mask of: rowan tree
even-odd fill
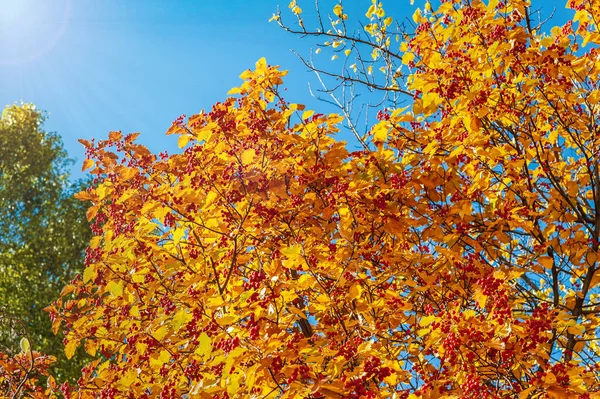
[[[598,329],[600,320],[598,253],[600,230],[600,135],[598,127],[598,5],[576,0],[568,4],[576,10],[574,21],[545,34],[533,30],[526,1],[482,3],[454,0],[415,13],[415,33],[387,41],[386,30],[393,22],[375,2],[367,14],[373,24],[364,30],[405,64],[404,90],[412,96],[406,108],[383,110],[363,140],[364,150],[351,152],[336,137],[344,116],[313,113],[280,97],[284,72],[260,59],[255,70],[242,73],[243,84],[229,93],[234,96],[204,112],[176,120],[168,133],[177,134],[182,154],[153,154],[135,142],[136,134],[111,133],[108,140],[83,142],[97,184],[78,196],[93,204],[88,213],[93,233],[82,278],[65,288],[63,297],[50,309],[55,329],[65,328],[67,356],[82,345],[93,358],[70,397],[203,398],[263,397],[352,398],[600,398]],[[332,9],[335,27],[349,18],[340,3]],[[295,1],[291,11],[301,14]]]

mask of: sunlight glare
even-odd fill
[[[0,0],[0,65],[12,65],[28,63],[37,59],[52,50],[60,38],[65,32],[70,15],[71,0]]]

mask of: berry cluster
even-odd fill
[[[300,365],[300,366],[293,369],[292,373],[288,379],[286,380],[287,384],[290,384],[298,379],[298,377],[299,377],[304,380],[309,378],[309,374],[310,368],[306,365]]]
[[[254,289],[258,289],[260,286],[262,281],[266,279],[266,274],[262,271],[253,271],[249,273],[248,274],[248,280],[242,284],[246,290]]]
[[[168,315],[172,313],[176,308],[176,307],[172,300],[168,297],[166,293],[165,294],[160,300],[160,305],[164,310],[165,314]]]
[[[231,338],[229,338],[219,341],[215,346],[216,349],[222,349],[225,353],[229,353],[230,352],[234,349],[239,346],[240,342],[240,338],[236,336],[237,337]]]

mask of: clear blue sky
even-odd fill
[[[290,71],[286,83],[288,100],[323,109],[323,105],[314,103],[308,92],[307,83],[314,78],[289,50],[293,48],[306,55],[312,43],[283,32],[276,24],[267,22],[279,4],[291,23],[286,0],[0,0],[0,106],[20,101],[32,102],[49,113],[46,129],[60,133],[70,156],[78,160],[72,173],[79,178],[83,153],[78,138],[105,138],[110,130],[141,131],[140,141],[156,152],[164,150],[177,151],[176,138],[163,135],[173,120],[183,113],[191,115],[225,98],[228,90],[239,84],[239,74],[264,55],[270,64],[277,64]],[[408,0],[387,0],[389,14],[401,19],[415,11]],[[560,0],[543,1],[533,0],[534,5],[549,10],[556,8],[556,23],[565,22],[564,2]],[[346,0],[344,4],[351,15],[363,15],[370,4],[370,0]],[[314,0],[300,0],[299,4],[308,12],[314,5]],[[332,9],[334,2],[322,0],[323,9]]]

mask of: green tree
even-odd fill
[[[80,183],[74,183],[69,179],[68,166],[73,162],[67,156],[61,139],[57,134],[45,132],[42,127],[46,116],[31,104],[9,106],[4,109],[0,121],[0,302],[3,307],[2,312],[18,318],[24,322],[31,336],[33,348],[58,357],[54,372],[59,376],[73,378],[79,373],[80,366],[76,360],[67,364],[62,349],[62,337],[53,335],[50,318],[43,309],[58,297],[63,286],[69,282],[82,268],[84,251],[90,236],[89,227],[85,217],[85,204],[73,198],[73,192],[79,189]],[[0,343],[4,348],[13,351],[18,343],[10,326],[0,324]]]

